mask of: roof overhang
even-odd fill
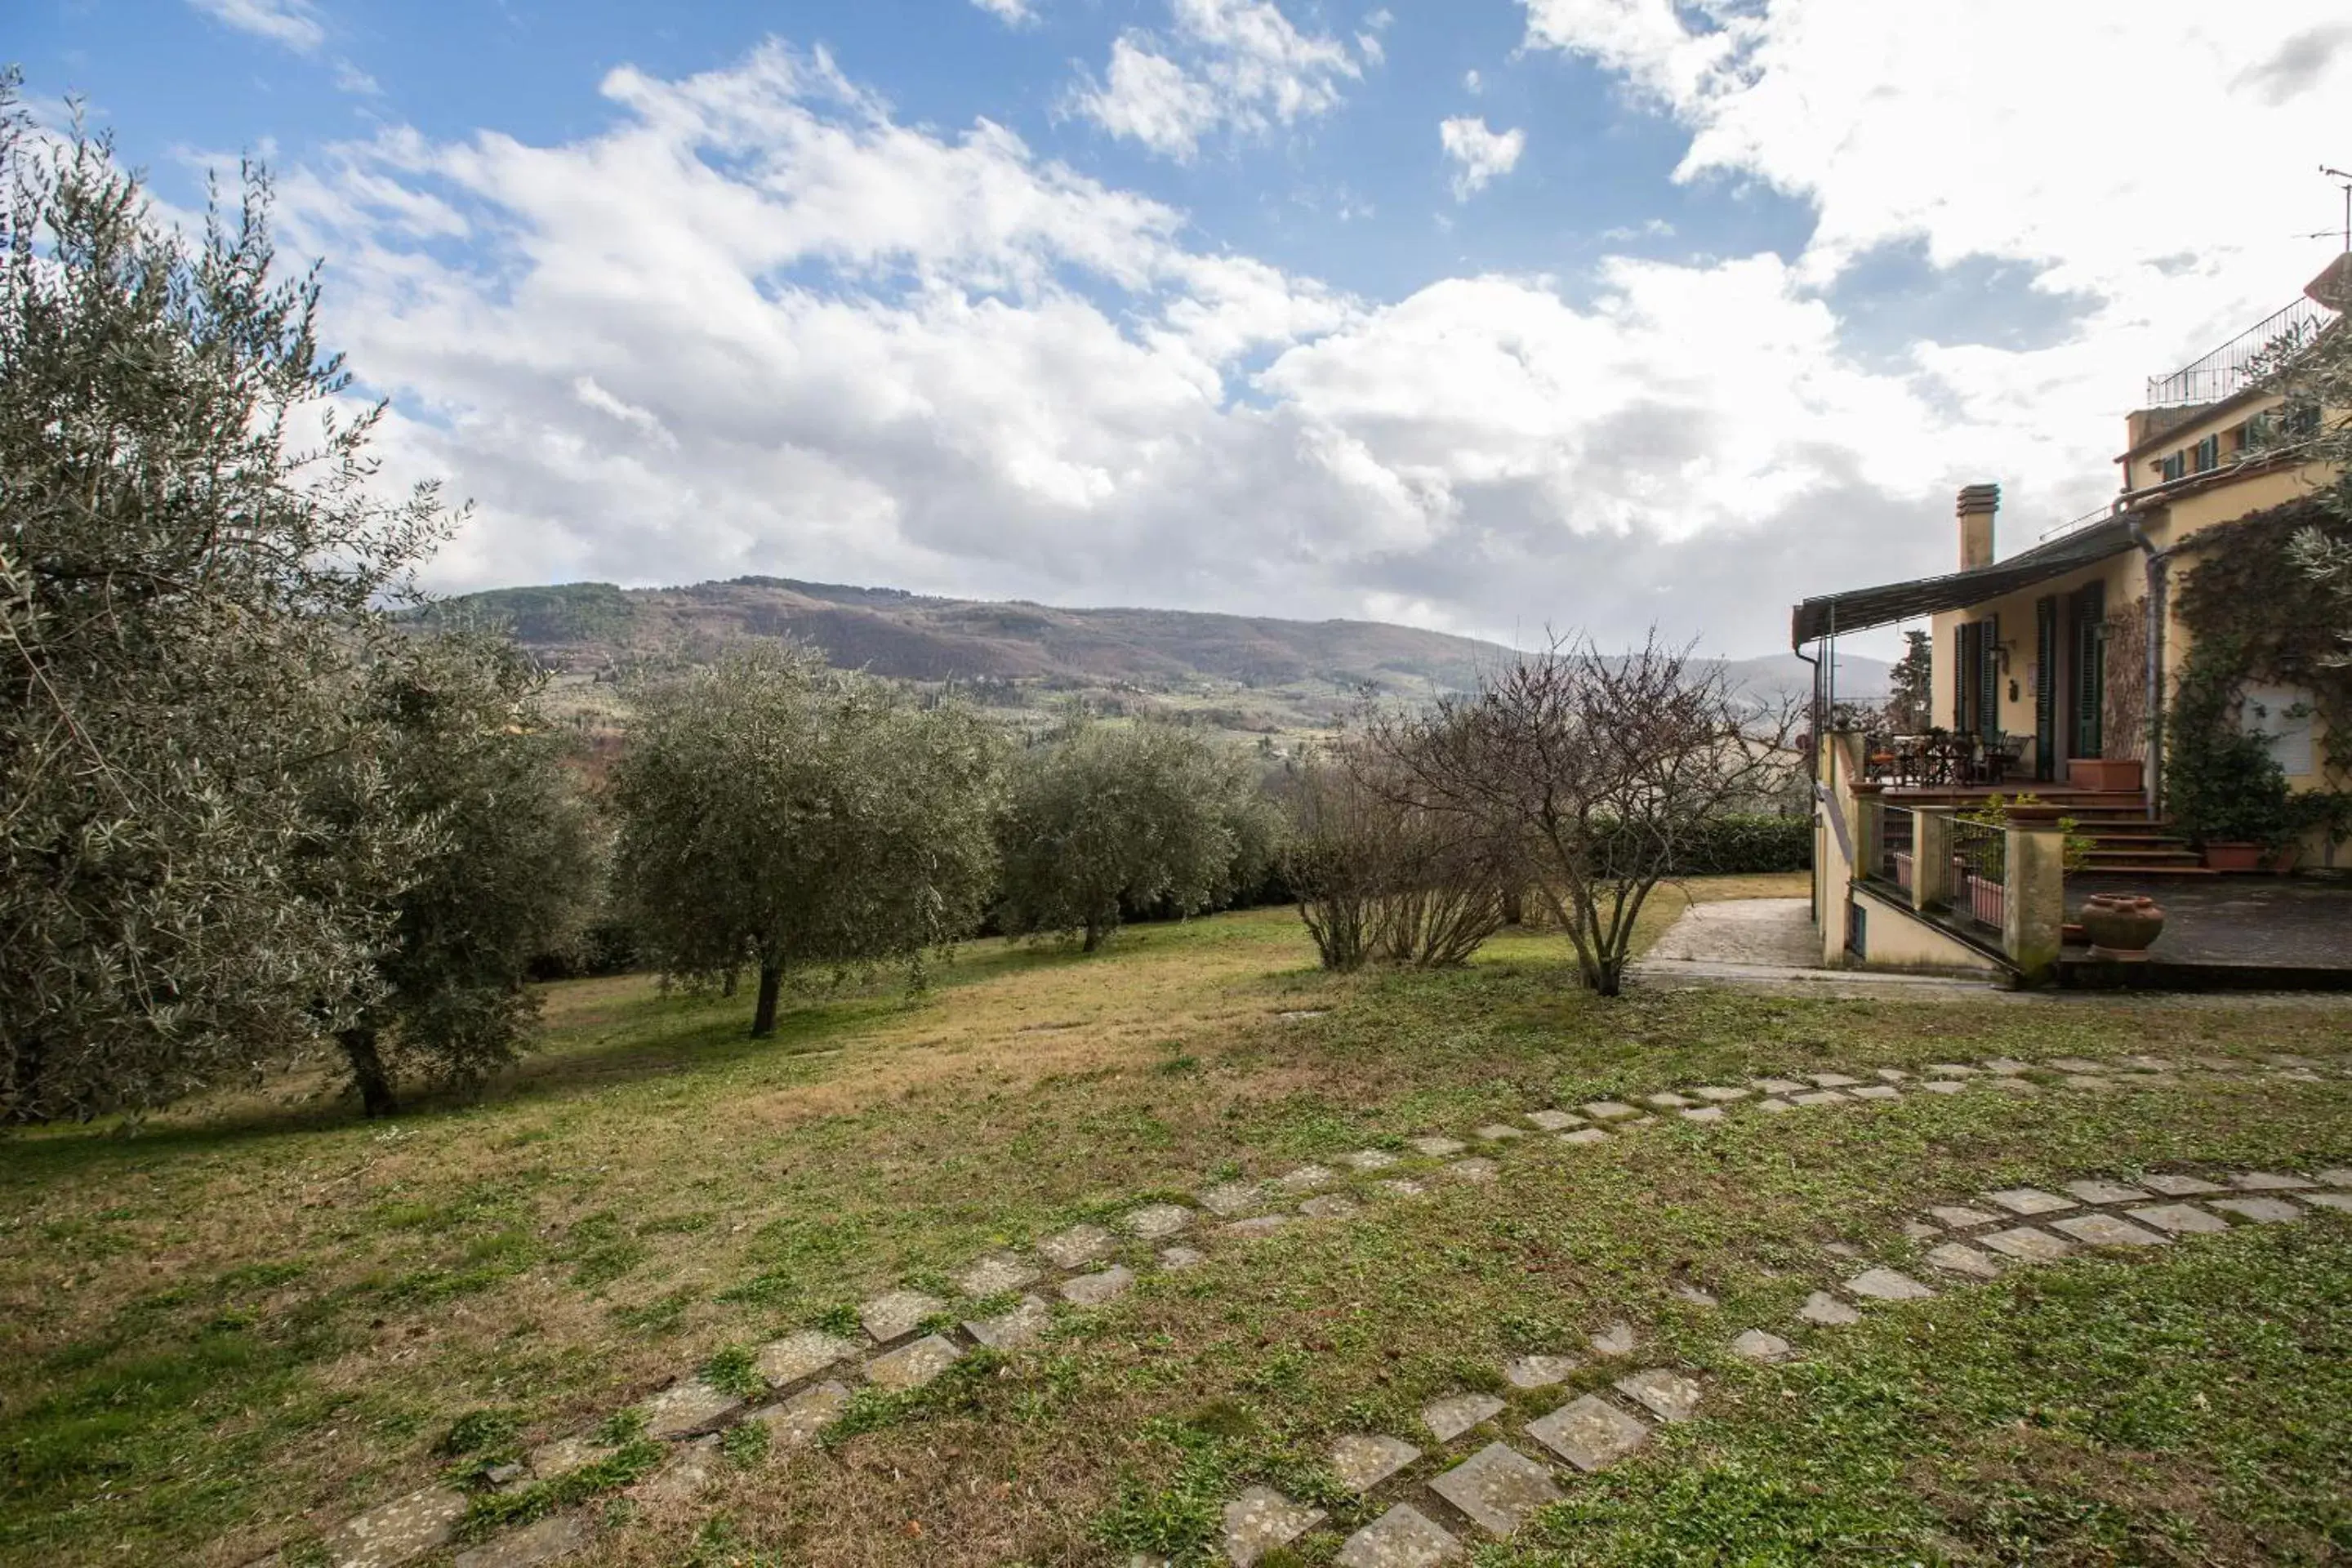
[[[1881,626],[1942,611],[1968,607],[2070,574],[2135,547],[2130,527],[2144,514],[2126,510],[2004,562],[1951,574],[1855,590],[1806,600],[1792,612],[1792,647],[1799,647],[1824,637]]]

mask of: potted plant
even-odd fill
[[[2141,793],[2144,788],[2144,764],[2140,759],[2115,758],[2073,758],[2066,762],[2068,783],[2074,788],[2089,791]]]
[[[2172,742],[2166,758],[2166,799],[2174,818],[2216,871],[2258,871],[2287,845],[2297,826],[2284,774],[2266,737],[2242,729],[2238,715],[2237,660],[2216,638],[2200,645],[2173,707]]]

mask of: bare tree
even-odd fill
[[[1524,858],[1525,879],[1575,944],[1583,984],[1606,996],[1619,994],[1640,913],[1659,883],[1678,872],[1693,842],[1710,826],[1774,791],[1785,771],[1793,710],[1762,711],[1736,700],[1721,669],[1693,665],[1690,647],[1663,646],[1654,632],[1643,647],[1624,656],[1606,656],[1586,639],[1559,639],[1488,676],[1475,695],[1448,699],[1419,714],[1378,717],[1368,731],[1368,742],[1423,805],[1475,822],[1483,837]]]

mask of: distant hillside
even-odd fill
[[[814,647],[834,665],[919,684],[958,683],[992,708],[1050,712],[1058,699],[1078,695],[1110,711],[1162,711],[1237,732],[1272,733],[1328,728],[1365,695],[1408,699],[1471,688],[1481,671],[1512,657],[1496,644],[1380,622],[1297,620],[1132,608],[1081,609],[930,597],[898,591],[751,577],[677,588],[625,590],[603,583],[493,590],[437,603],[429,616],[503,625],[559,674],[559,689],[593,710],[624,670],[651,663],[704,661],[734,640],[788,637]],[[1810,668],[1789,654],[1734,661],[1727,668],[1743,689],[1764,700],[1810,689]],[[1842,686],[1884,689],[1885,665],[1847,659]]]

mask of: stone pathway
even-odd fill
[[[1827,968],[1822,964],[1822,940],[1813,924],[1810,899],[1734,899],[1693,903],[1628,972],[1636,984],[1672,987],[1697,984],[1731,984],[1830,994],[1963,995],[1980,1002],[1990,994],[2026,997],[1988,979]]]
[[[1505,1174],[1513,1151],[1543,1142],[1573,1148],[1612,1142],[1673,1116],[1699,1122],[1897,1102],[1912,1094],[2104,1092],[2175,1083],[2189,1073],[2262,1075],[2294,1080],[2352,1077],[2347,1065],[2279,1054],[2253,1062],[2214,1057],[1942,1062],[1918,1068],[1856,1068],[1659,1090],[1626,1100],[1539,1108],[1466,1131],[1486,1152],[1472,1155],[1467,1140],[1438,1131],[1336,1157],[1348,1173],[1314,1163],[1265,1180],[1207,1183],[1194,1194],[1198,1208],[1160,1199],[1037,1239],[1030,1252],[994,1251],[951,1270],[960,1303],[902,1288],[860,1304],[856,1337],[806,1328],[756,1349],[765,1394],[746,1401],[689,1373],[633,1406],[646,1436],[677,1446],[663,1468],[635,1485],[639,1495],[691,1496],[711,1469],[709,1436],[744,1420],[767,1425],[779,1453],[811,1445],[847,1405],[855,1381],[891,1393],[924,1387],[976,1347],[1013,1353],[1039,1342],[1062,1311],[1098,1310],[1150,1274],[1192,1268],[1207,1257],[1192,1244],[1158,1245],[1181,1233],[1212,1246],[1241,1245],[1294,1223],[1346,1223],[1364,1203],[1419,1195],[1433,1179],[1490,1184]],[[2084,1181],[2056,1194],[2020,1188],[1931,1207],[1913,1226],[1912,1240],[1940,1238],[1926,1260],[1949,1278],[1994,1279],[2004,1267],[2061,1259],[2083,1246],[2152,1246],[2237,1223],[2285,1223],[2316,1206],[2352,1209],[2352,1169],[2312,1178],[2250,1172],[2225,1187],[2189,1177],[2147,1178],[2140,1187]],[[1539,1504],[1531,1459],[1496,1440],[1454,1467],[1462,1479],[1358,1531],[1339,1561],[1354,1568],[1446,1562],[1451,1521],[1517,1521]],[[1651,1368],[1618,1380],[1614,1401],[1588,1394],[1528,1428],[1538,1447],[1580,1469],[1599,1468],[1639,1446],[1655,1421],[1685,1418],[1700,1398],[1697,1384],[1672,1369]],[[323,1542],[331,1568],[398,1568],[453,1542],[468,1506],[466,1492],[436,1485],[345,1521]],[[529,1568],[582,1549],[593,1534],[586,1510],[538,1521],[464,1553],[467,1568]],[[585,1431],[541,1445],[500,1491],[546,1483],[612,1453]],[[1313,1511],[1252,1497],[1228,1552],[1244,1563],[1318,1523],[1320,1515],[1276,1541],[1277,1528]],[[1490,1395],[1465,1394],[1424,1412],[1425,1436],[1442,1446],[1475,1433],[1506,1406]],[[1932,1288],[1886,1267],[1856,1270],[1843,1289],[1865,1301],[1902,1301],[1932,1294]],[[1566,1354],[1522,1358],[1502,1371],[1515,1387],[1548,1387],[1581,1363]],[[1858,1321],[1854,1306],[1822,1290],[1798,1315],[1817,1327]],[[1636,1335],[1621,1322],[1592,1337],[1594,1354],[1630,1355]],[[1739,1339],[1759,1361],[1792,1354],[1785,1339],[1754,1329]],[[990,1316],[971,1309],[1028,1286],[1037,1288]],[[1363,1433],[1360,1443],[1393,1457],[1405,1439]],[[1357,1181],[1353,1197],[1321,1190]],[[1692,1287],[1685,1299],[1713,1304]]]
[[[1407,1476],[1423,1452],[1403,1438],[1380,1434],[1344,1434],[1332,1447],[1328,1467],[1348,1490],[1362,1497],[1380,1489],[1386,1509],[1346,1538],[1334,1560],[1343,1568],[1429,1568],[1466,1560],[1472,1541],[1511,1536],[1539,1510],[1562,1500],[1576,1476],[1605,1468],[1643,1448],[1661,1425],[1694,1419],[1706,1396],[1697,1376],[1669,1367],[1634,1370],[1499,1436],[1494,1421],[1507,1406],[1489,1394],[1460,1394],[1441,1399],[1423,1411],[1423,1425],[1442,1447],[1475,1449]],[[2096,1179],[1982,1194],[1974,1201],[1932,1205],[1904,1232],[1913,1242],[1943,1237],[1923,1256],[1939,1281],[1934,1286],[1884,1263],[1853,1270],[1832,1290],[1816,1290],[1798,1314],[1801,1322],[1830,1331],[1854,1324],[1878,1307],[1931,1299],[1942,1289],[1998,1279],[2010,1268],[2062,1261],[2092,1248],[2168,1247],[2178,1235],[2219,1233],[2237,1224],[2293,1223],[2316,1208],[2352,1213],[2352,1169],[2332,1169],[2309,1176],[2262,1172],[2231,1172],[2219,1182],[2184,1176],[2146,1177],[2139,1185]],[[1259,1485],[1227,1509],[1223,1545],[1228,1560],[1243,1567],[1307,1533],[1327,1517]],[[1751,1326],[1728,1342],[1734,1352],[1755,1363],[1780,1363],[1803,1354],[1787,1337]],[[1571,1355],[1521,1358],[1502,1369],[1521,1388],[1529,1363],[1540,1363],[1547,1382],[1559,1381],[1584,1363]],[[1596,1354],[1630,1356],[1636,1337],[1622,1323],[1593,1339]],[[1165,1568],[1165,1563],[1139,1554],[1128,1568]],[[2021,1215],[2035,1217],[2043,1227],[2006,1225]],[[2193,1194],[2204,1204],[2157,1201]]]

